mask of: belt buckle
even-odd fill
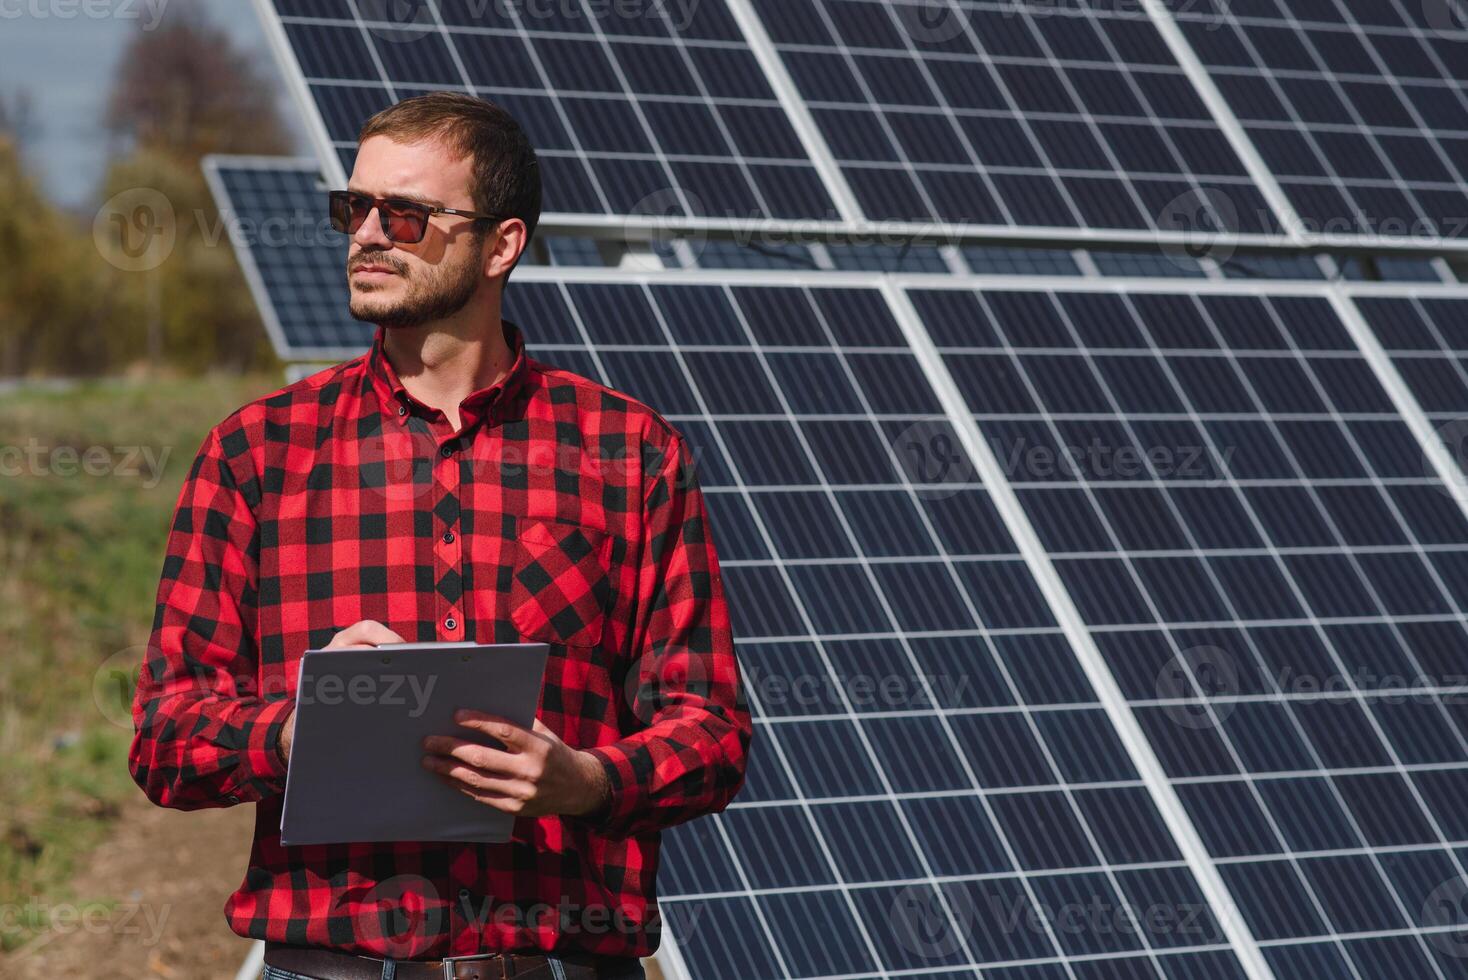
[[[460,956],[444,957],[441,962],[443,973],[443,980],[455,980],[454,973],[454,964],[458,962],[488,959],[501,956],[501,969],[500,976],[501,980],[507,980],[514,976],[514,970],[510,954],[503,954],[495,952],[487,952]]]

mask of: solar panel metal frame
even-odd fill
[[[337,358],[344,349],[296,344],[285,327],[267,283],[265,273],[255,253],[259,245],[258,238],[241,241],[235,233],[243,227],[242,220],[251,217],[234,199],[225,174],[229,171],[255,171],[290,174],[303,180],[311,179],[319,186],[321,182],[319,161],[313,158],[212,154],[201,159],[202,169],[268,336],[278,356],[284,361]],[[321,215],[325,215],[325,189],[321,188]],[[345,284],[345,253],[343,251],[342,278]]]
[[[1280,179],[1269,168],[1262,153],[1204,61],[1183,30],[1181,23],[1167,4],[1173,0],[1139,0],[1156,23],[1162,26],[1174,49],[1185,62],[1195,86],[1229,134],[1233,143],[1248,155],[1250,170],[1273,204],[1293,239],[1303,245],[1351,248],[1365,242],[1376,250],[1389,252],[1392,240],[1428,245],[1440,253],[1461,253],[1467,234],[1456,237],[1382,235],[1357,232],[1323,232],[1307,229]],[[1238,16],[1228,5],[1229,0],[1207,0],[1218,5],[1218,10],[1205,10],[1209,16],[1224,19],[1226,24]],[[1438,16],[1446,22],[1464,16],[1450,11],[1449,5],[1462,0],[1425,0],[1440,7]],[[1395,159],[1386,161],[1393,175],[1394,189],[1410,189],[1413,184],[1398,173]],[[1291,9],[1275,20],[1281,29],[1297,29],[1300,20]],[[1400,85],[1398,77],[1385,71],[1372,73],[1394,85]],[[1292,115],[1299,116],[1292,100],[1281,96],[1279,101]],[[1457,23],[1457,33],[1468,40],[1468,23]],[[1332,69],[1320,68],[1321,77],[1334,80],[1337,73]],[[1271,68],[1256,69],[1260,78],[1274,79]],[[1188,20],[1196,21],[1203,15],[1190,9],[1183,12]],[[1336,178],[1335,161],[1321,156]],[[1374,25],[1357,22],[1355,27],[1364,32]],[[1426,19],[1432,20],[1431,10],[1423,8]],[[1445,34],[1449,26],[1445,22],[1438,31]],[[1291,0],[1280,0],[1280,5],[1287,8]],[[1313,127],[1307,123],[1306,127],[1313,135]],[[1421,118],[1409,103],[1411,112]],[[1362,125],[1374,133],[1376,128]],[[1243,72],[1225,71],[1230,75]]]
[[[545,213],[541,225],[567,233],[618,237],[628,240],[654,240],[693,235],[744,238],[764,232],[805,235],[804,240],[843,239],[868,242],[876,234],[888,241],[906,239],[1005,244],[1104,245],[1156,244],[1227,249],[1282,251],[1327,247],[1344,251],[1432,255],[1468,253],[1468,239],[1446,240],[1353,234],[1304,233],[1292,209],[1281,211],[1288,201],[1212,83],[1160,0],[1136,0],[1161,33],[1247,170],[1285,230],[1283,234],[1200,234],[1192,231],[1150,232],[1137,230],[873,221],[851,211],[855,198],[841,179],[828,145],[779,71],[779,56],[757,29],[758,19],[745,0],[726,0],[791,122],[843,216],[837,220],[690,218],[677,215],[629,215]],[[268,42],[298,107],[328,183],[344,188],[347,177],[271,0],[253,0]],[[956,0],[927,0],[945,4]]]
[[[1309,296],[1329,302],[1358,352],[1421,446],[1429,466],[1428,479],[1461,491],[1465,474],[1460,471],[1382,351],[1353,302],[1358,298],[1415,295],[1468,300],[1468,291],[1461,286],[1437,285],[1266,283],[1241,291],[1235,281],[1194,282],[1182,287],[1174,281],[1138,280],[1116,283],[1056,279],[1047,286],[1036,286],[1035,281],[994,281],[978,286],[971,282],[928,283],[924,288],[951,288],[959,292],[1042,292],[1050,290],[1060,294],[1154,293],[1166,295],[1265,296],[1284,297]],[[941,384],[951,415],[976,459],[989,453],[981,428],[957,386]],[[1076,651],[1086,660],[1090,628],[1073,607],[1072,594],[1061,585],[1056,603]],[[1051,560],[1036,538],[1026,552],[1035,561],[1037,578],[1046,579]],[[1005,509],[1006,523],[1023,528],[1031,522],[1017,501]],[[924,361],[940,378],[948,373],[935,346],[922,351]],[[1468,517],[1468,496],[1460,492],[1453,494],[1461,511]],[[1426,931],[1409,919],[1405,935],[1420,937]],[[1388,845],[1372,845],[1364,841],[1366,854],[1395,849]],[[1453,854],[1451,840],[1438,846]],[[1262,975],[1275,975],[1261,963]],[[1204,856],[1209,863],[1217,866],[1217,859]],[[1008,488],[1008,481],[991,486]]]

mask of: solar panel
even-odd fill
[[[1265,234],[1279,232],[1270,208],[1154,26],[1134,5],[911,2],[885,0],[752,1],[868,219],[984,225],[1173,231],[1210,230]]]
[[[1457,0],[1380,0],[1368,4],[1335,0],[1166,0],[1195,51],[1310,230],[1337,234],[1462,238],[1468,228],[1468,58],[1464,57],[1468,10]]]
[[[1165,291],[922,290],[910,293],[983,436],[1008,465],[1019,501],[1211,855],[1266,958],[1278,977],[1468,977],[1458,899],[1468,892],[1462,845],[1468,838],[1468,749],[1462,665],[1468,593],[1468,519],[1434,471],[1425,467],[1418,444],[1327,299],[1315,296]]]
[[[1468,295],[1459,290],[1456,294],[1425,292],[1415,295],[1393,296],[1358,295],[1355,304],[1443,444],[1460,467],[1468,470],[1468,349],[1468,337],[1462,329],[1468,315]],[[1468,501],[1468,480],[1453,487],[1457,496]]]
[[[576,276],[535,271],[507,293],[508,311],[542,359],[604,380],[652,404],[692,440],[709,504],[756,731],[745,788],[728,810],[667,832],[658,886],[666,937],[692,977],[973,977],[1106,977],[1233,978],[1244,973],[979,480],[953,455],[957,442],[879,290],[840,286],[756,286],[757,278],[666,285],[664,277]],[[1133,911],[1144,921],[1134,929],[1117,923]]]
[[[346,276],[347,237],[332,229],[326,216],[325,189],[315,160],[260,157],[213,156],[205,158],[204,168],[216,202],[229,227],[233,245],[277,354],[286,359],[343,356],[370,346],[373,326],[353,320],[348,313],[349,293]]]
[[[738,27],[721,0],[679,5],[660,0],[627,0],[617,3],[492,3],[481,0],[433,0],[403,5],[387,0],[263,0],[259,7],[282,46],[287,72],[302,87],[320,139],[350,175],[360,128],[370,115],[405,97],[443,88],[470,91],[505,106],[524,125],[541,158],[546,214],[683,216],[749,219],[839,219],[830,194]]]

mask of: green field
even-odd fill
[[[132,733],[128,713],[131,689],[149,634],[169,522],[181,483],[207,430],[240,405],[281,385],[277,377],[220,376],[188,379],[89,382],[63,390],[29,390],[0,396],[0,681],[0,908],[40,906],[68,899],[67,884],[80,856],[106,838],[119,798],[139,791],[129,777],[125,758]],[[27,942],[33,930],[11,916],[0,933],[0,952]]]

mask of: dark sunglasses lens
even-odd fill
[[[407,243],[415,243],[421,241],[426,231],[428,211],[418,206],[401,202],[386,203],[383,213],[386,221],[388,237],[394,242]]]
[[[370,199],[344,192],[331,193],[329,198],[330,208],[330,216],[333,226],[337,231],[349,234],[356,234],[371,209]]]

